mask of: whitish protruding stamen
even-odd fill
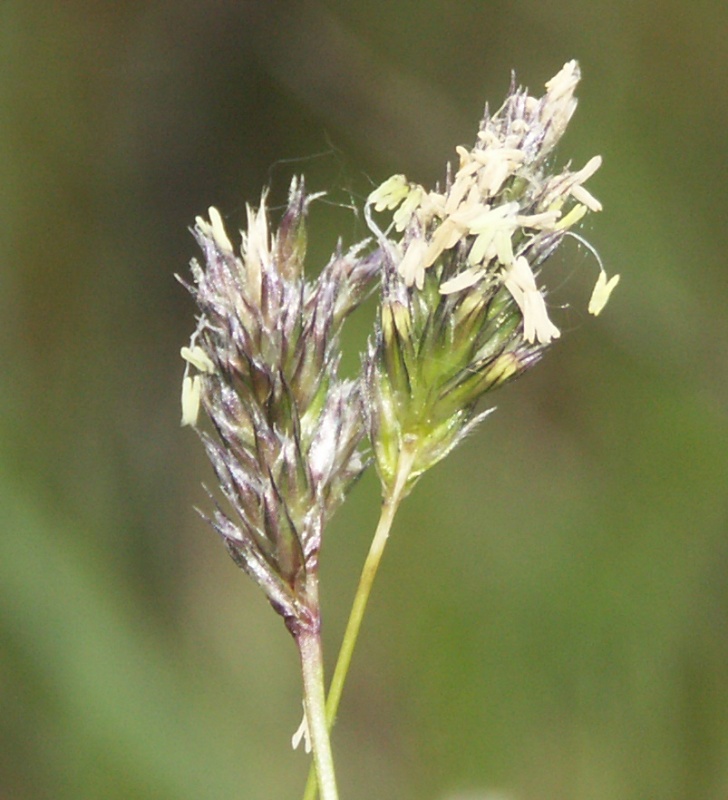
[[[182,391],[181,400],[182,412],[181,425],[194,427],[197,423],[201,399],[202,385],[202,381],[201,376],[195,375],[194,377],[184,376],[182,383]]]
[[[620,276],[618,273],[608,280],[605,272],[601,270],[590,299],[588,307],[588,312],[595,316],[599,315],[606,305],[613,290],[619,284]]]
[[[541,120],[546,133],[542,147],[542,154],[547,153],[563,134],[576,108],[577,102],[573,95],[580,78],[580,72],[577,61],[573,60],[566,63],[559,73],[545,84],[547,93],[542,102]]]
[[[422,289],[424,284],[425,264],[425,255],[428,248],[426,240],[422,239],[413,239],[408,245],[404,256],[398,266],[398,271],[404,280],[407,286],[416,285],[418,289]]]
[[[208,212],[210,219],[209,223],[201,217],[196,217],[196,225],[204,235],[212,239],[223,252],[233,253],[233,247],[231,242],[227,235],[222,218],[218,210],[214,207],[209,207]]]
[[[202,348],[198,344],[191,347],[181,347],[180,354],[182,358],[201,372],[210,374],[214,372],[215,368],[213,363]]]
[[[393,216],[396,231],[402,232],[407,226],[412,216],[422,203],[426,194],[424,188],[420,186],[412,186],[406,197],[400,206],[395,212]]]
[[[518,305],[523,315],[524,337],[528,342],[533,343],[537,341],[542,344],[547,344],[560,336],[560,331],[552,322],[548,316],[544,299],[537,287],[535,278],[526,258],[522,256],[517,258],[509,268],[504,271],[504,283]]]
[[[482,268],[471,267],[465,270],[456,276],[442,283],[439,290],[441,294],[449,294],[464,290],[473,286],[486,274],[486,270]]]
[[[386,210],[393,210],[406,198],[409,192],[409,185],[405,175],[398,174],[389,178],[370,194],[367,200],[367,205],[373,205],[376,212],[380,212]]]
[[[602,156],[593,156],[584,167],[571,177],[575,179],[575,183],[570,192],[577,201],[585,205],[592,211],[602,211],[602,205],[583,185],[600,167],[602,163]]]
[[[554,224],[553,229],[554,231],[561,230],[567,230],[581,220],[588,210],[586,206],[581,204],[577,204],[563,217]]]
[[[262,294],[262,274],[268,266],[270,261],[270,248],[265,197],[261,204],[257,212],[251,206],[247,206],[247,235],[244,235],[242,253],[245,267],[246,287],[250,298],[255,306],[260,306]]]

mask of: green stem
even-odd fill
[[[334,671],[326,703],[326,720],[330,731],[334,723],[349,667],[371,590],[389,535],[396,512],[405,494],[405,490],[415,455],[414,451],[405,450],[401,453],[395,482],[385,495],[380,516],[370,548],[363,567]],[[303,800],[315,800],[317,795],[317,774],[312,768],[309,773]],[[320,800],[326,800],[322,792]]]
[[[320,800],[338,800],[333,759],[326,716],[323,663],[320,633],[305,631],[297,636],[296,641],[299,649],[302,667],[304,704],[307,728],[313,754],[314,774],[320,788]]]

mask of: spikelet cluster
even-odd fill
[[[304,279],[306,213],[313,196],[307,196],[301,183],[293,180],[287,208],[275,233],[270,232],[265,194],[257,211],[250,208],[241,247],[234,246],[216,209],[210,208],[208,221],[198,217],[194,232],[205,260],[192,263],[193,284],[187,286],[201,313],[189,346],[181,350],[187,364],[183,385],[183,423],[197,427],[230,510],[218,506],[211,521],[236,562],[260,585],[293,634],[318,628],[319,620],[317,572],[323,527],[365,465],[358,447],[364,434],[362,400],[358,383],[338,378],[339,334],[344,318],[364,299],[380,269],[376,255],[362,256],[358,249],[345,253],[339,248],[314,282]],[[211,422],[211,432],[202,430],[198,418],[201,407]]]
[[[550,318],[539,278],[540,269],[568,232],[589,211],[600,211],[601,205],[583,185],[602,164],[597,155],[579,170],[551,171],[550,158],[576,107],[574,91],[579,81],[579,66],[572,60],[547,84],[544,96],[538,99],[513,85],[504,105],[492,116],[487,109],[473,148],[458,147],[458,170],[448,172],[443,190],[428,191],[397,174],[372,193],[367,201],[367,218],[383,253],[383,293],[377,330],[366,357],[366,394],[370,434],[381,479],[389,491],[405,470],[408,486],[455,447],[483,416],[476,407],[485,392],[515,378],[534,364],[561,332]],[[598,314],[619,277],[610,280],[601,272],[588,310]],[[383,233],[371,212],[393,211],[391,225]]]

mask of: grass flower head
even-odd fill
[[[338,378],[340,328],[347,314],[362,301],[378,268],[375,257],[361,257],[357,250],[336,253],[313,283],[304,278],[305,218],[312,196],[307,196],[301,183],[293,181],[286,210],[276,233],[270,231],[265,194],[257,211],[248,207],[248,224],[239,251],[234,247],[215,208],[210,209],[208,221],[198,217],[194,232],[204,255],[204,265],[192,261],[193,285],[188,286],[200,310],[197,328],[182,355],[187,363],[183,386],[183,423],[196,426],[200,406],[212,422],[213,433],[199,431],[232,514],[217,508],[211,521],[235,560],[263,589],[290,629],[318,625],[317,572],[323,527],[365,465],[358,448],[364,432],[359,384]]]
[[[539,276],[542,265],[587,212],[601,210],[601,205],[583,185],[602,164],[597,155],[578,170],[551,171],[551,157],[576,107],[574,92],[579,80],[579,66],[572,60],[546,85],[546,92],[540,99],[513,85],[503,106],[492,116],[487,109],[473,148],[458,147],[459,167],[448,172],[443,190],[428,191],[397,174],[369,195],[366,217],[381,246],[384,260],[383,298],[377,331],[366,359],[367,408],[377,465],[384,485],[390,490],[406,470],[408,486],[451,451],[484,415],[475,408],[484,393],[515,378],[536,363],[561,332],[550,318]],[[616,281],[601,274],[589,310],[600,311]],[[371,211],[394,211],[392,226],[383,233],[372,217]]]

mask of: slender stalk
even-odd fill
[[[320,787],[320,800],[338,800],[338,795],[325,706],[324,674],[320,633],[305,631],[297,636],[296,640],[300,653],[303,681],[304,706],[309,737],[313,754],[314,778]]]
[[[393,486],[384,497],[379,520],[361,574],[334,671],[326,703],[326,721],[329,731],[334,723],[352,656],[375,577],[388,539],[395,515],[404,496],[407,482],[416,453],[414,450],[404,450],[400,456],[397,477]],[[315,800],[317,793],[317,772],[312,768],[309,772],[303,800]],[[322,792],[320,800],[326,800]]]

